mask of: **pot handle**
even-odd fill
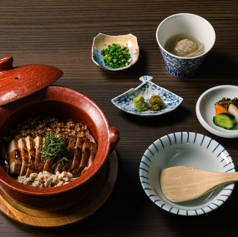
[[[109,129],[110,146],[110,154],[115,150],[119,142],[120,138],[119,132],[116,128],[111,126]]]

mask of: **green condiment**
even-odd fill
[[[68,159],[66,157],[66,145],[64,140],[62,136],[61,137],[61,133],[59,137],[54,136],[54,135],[51,131],[49,132],[48,132],[44,138],[44,142],[40,151],[41,157],[44,158],[45,162],[48,161],[59,163],[64,166],[64,162],[62,161],[68,161]]]
[[[139,96],[133,99],[134,104],[134,108],[140,112],[146,111],[147,109],[147,104],[144,100],[143,96]]]
[[[123,46],[122,47],[118,44],[111,44],[113,45],[108,45],[108,47],[107,48],[102,50],[101,53],[103,57],[101,58],[103,59],[105,64],[112,68],[119,68],[124,67],[129,65],[129,63],[128,61],[131,57],[129,53],[129,49],[127,47]]]
[[[156,96],[152,96],[149,101],[149,109],[152,110],[161,110],[165,105],[163,101],[159,95],[154,95]]]

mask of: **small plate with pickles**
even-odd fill
[[[164,114],[170,112],[174,110],[182,103],[183,99],[183,98],[162,87],[159,86],[152,82],[153,77],[145,75],[145,76],[140,77],[139,80],[143,82],[137,87],[133,88],[114,98],[111,101],[115,106],[124,111],[131,114],[142,116],[155,116]],[[157,96],[157,94],[161,98],[164,104],[164,105],[161,109],[157,110],[152,110],[149,101],[150,100],[152,96]],[[140,97],[138,96],[142,96],[147,104],[147,108],[146,110],[141,112],[136,109],[135,108],[135,101],[134,99]]]

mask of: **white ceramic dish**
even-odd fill
[[[114,36],[103,34],[104,33],[99,33],[98,35],[94,37],[92,45],[92,61],[98,66],[104,69],[112,71],[118,71],[126,69],[130,67],[136,63],[139,57],[139,47],[137,39],[138,38],[131,34],[125,35]],[[114,43],[118,44],[123,45],[128,47],[131,58],[129,60],[130,65],[125,67],[119,68],[110,68],[109,66],[105,65],[103,58],[102,60],[101,50],[105,49],[109,46],[107,45],[111,45]]]
[[[168,200],[164,195],[161,189],[160,182],[160,174],[163,169],[175,166],[185,166],[197,168],[215,172],[235,172],[235,168],[232,160],[229,154],[223,146],[214,140],[204,135],[191,132],[179,132],[175,133],[169,134],[160,138],[151,144],[145,152],[140,162],[139,173],[140,181],[143,189],[152,202],[164,210],[177,215],[191,216],[204,214],[212,211],[219,207],[228,199],[232,192],[235,184],[224,185],[212,191],[197,199],[185,202],[178,203],[174,203]]]
[[[178,107],[182,102],[183,98],[169,91],[168,90],[157,85],[150,81],[154,78],[150,76],[143,76],[138,79],[143,82],[136,89],[132,88],[124,93],[116,97],[111,100],[114,105],[120,109],[128,113],[129,113],[142,116],[152,116],[161,115],[172,111]],[[154,95],[159,95],[162,99],[165,104],[165,108],[161,109],[163,110],[155,111],[149,110],[141,112],[137,111],[134,107],[134,104],[133,99],[138,96],[143,96],[148,105],[149,105],[149,99]]]
[[[238,86],[230,85],[219,85],[221,86],[216,86],[209,89],[202,94],[199,98],[196,104],[196,114],[199,121],[204,128],[213,134],[219,136],[219,137],[230,138],[237,138],[238,136],[238,129],[236,128],[229,130],[220,127],[215,125],[213,122],[213,118],[215,115],[215,107],[214,107],[216,102],[222,99],[222,97],[228,97],[232,99],[236,97],[238,97]]]

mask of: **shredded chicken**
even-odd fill
[[[72,173],[64,171],[60,173],[58,170],[55,175],[47,171],[44,171],[37,174],[38,173],[31,173],[29,177],[25,176],[27,175],[22,176],[18,176],[18,182],[19,182],[26,185],[36,187],[55,187],[63,185],[68,183],[74,180]]]

